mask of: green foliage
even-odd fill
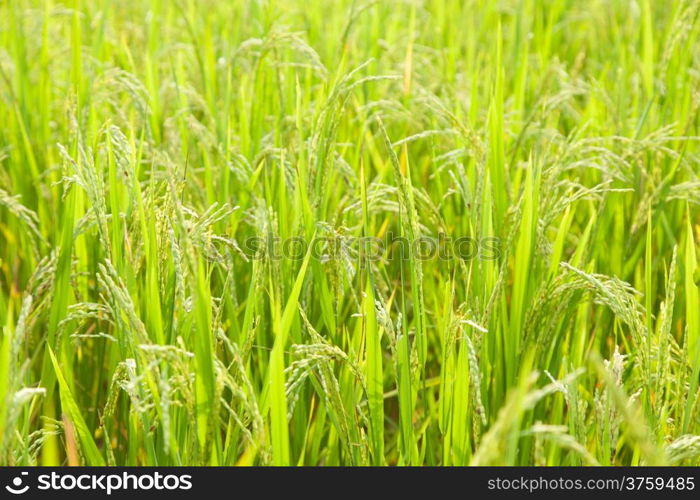
[[[0,465],[100,465],[581,465],[700,464],[700,317],[698,241],[700,234],[700,25],[700,1],[440,0],[303,2],[296,0],[200,1],[11,0],[0,4]],[[478,255],[424,254],[416,242],[441,236],[478,244]],[[370,237],[385,243],[377,252],[363,246]]]

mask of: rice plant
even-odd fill
[[[163,1],[8,0],[0,3],[0,465],[700,465],[700,145],[700,0],[343,0]]]

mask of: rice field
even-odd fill
[[[0,465],[348,465],[700,465],[700,271],[698,261],[700,234],[700,0],[334,0],[173,0],[8,0],[0,2]]]

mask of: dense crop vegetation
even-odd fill
[[[700,229],[700,37],[698,0],[415,0],[409,1],[11,0],[0,2],[0,464],[180,465],[235,464],[505,464],[580,465],[697,464],[700,459],[700,314],[698,252]]]

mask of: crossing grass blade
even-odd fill
[[[48,352],[53,366],[60,391],[61,404],[65,413],[74,427],[80,442],[81,450],[85,457],[86,465],[95,466],[104,466],[105,462],[84,419],[81,411],[73,396],[72,392],[60,368],[52,349],[48,346]]]
[[[285,386],[285,364],[284,355],[289,335],[297,310],[298,302],[310,260],[312,247],[310,247],[300,268],[281,317],[277,321],[275,329],[275,339],[270,357],[269,380],[269,399],[264,399],[263,408],[269,404],[271,420],[271,435],[273,459],[273,465],[290,465],[289,435],[287,419],[288,405]]]
[[[384,465],[384,384],[381,335],[382,333],[377,323],[375,304],[376,299],[374,294],[371,264],[369,253],[370,248],[365,248],[364,267],[366,273],[363,303],[363,318],[365,349],[367,396],[369,409],[370,425],[369,434],[371,442],[372,465]],[[360,177],[363,217],[363,236],[368,237],[372,234],[369,221],[369,213],[367,199],[365,169],[361,168]]]

